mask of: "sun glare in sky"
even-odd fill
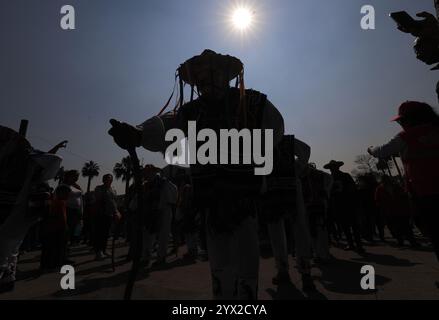
[[[232,22],[235,28],[240,31],[244,31],[248,30],[251,26],[253,21],[253,13],[249,8],[245,7],[239,7],[235,9],[234,9],[232,17]]]

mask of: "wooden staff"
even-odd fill
[[[438,20],[439,18],[439,0],[434,0],[434,5],[436,9],[436,13]]]
[[[136,229],[135,246],[132,268],[129,277],[125,291],[124,298],[126,301],[131,299],[132,292],[139,268],[140,264],[140,258],[142,250],[142,228],[144,223],[143,198],[142,178],[142,174],[138,157],[136,151],[134,147],[128,149],[129,154],[131,158],[131,163],[133,171],[135,187],[137,195]]]
[[[398,173],[399,177],[401,181],[402,182],[403,182],[403,178],[402,173],[396,159],[396,157],[392,157],[394,163]]]
[[[21,136],[25,138],[26,137],[29,121],[24,119],[22,120],[21,120],[20,124],[19,133]]]

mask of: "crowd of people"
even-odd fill
[[[439,117],[429,104],[413,101],[403,103],[395,120],[404,130],[384,146],[367,149],[372,156],[382,159],[399,155],[404,165],[404,181],[387,174],[372,172],[354,177],[340,169],[345,165],[342,161],[331,160],[320,170],[310,162],[311,147],[294,136],[285,134],[283,117],[263,93],[244,88],[243,65],[239,59],[206,50],[201,54],[185,62],[178,70],[180,81],[197,88],[199,97],[186,103],[181,102],[177,111],[154,117],[137,127],[113,120],[110,132],[118,146],[129,151],[141,146],[149,150],[165,152],[166,146],[164,139],[166,129],[181,128],[187,135],[187,122],[198,120],[200,129],[264,128],[273,130],[274,144],[274,168],[270,175],[262,177],[253,175],[255,166],[196,164],[187,169],[160,169],[150,165],[138,168],[136,162],[131,165],[135,179],[123,197],[117,197],[112,185],[114,177],[110,174],[103,175],[101,184],[91,192],[84,193],[78,184],[79,172],[74,170],[65,171],[57,187],[52,190],[46,182],[54,177],[61,160],[55,156],[57,149],[44,152],[33,149],[25,139],[12,130],[1,127],[0,134],[1,149],[0,168],[2,219],[0,226],[0,286],[13,285],[20,245],[41,242],[41,271],[57,270],[64,264],[75,264],[69,258],[69,250],[82,243],[94,250],[96,261],[109,258],[109,238],[126,240],[130,244],[126,260],[140,261],[143,268],[166,264],[169,254],[179,255],[179,249],[186,247],[183,259],[209,261],[214,299],[257,299],[261,238],[265,235],[270,243],[277,273],[273,277],[273,284],[280,285],[290,281],[289,256],[294,256],[302,281],[303,291],[312,292],[316,290],[311,274],[313,264],[338,263],[331,255],[331,248],[338,247],[367,256],[367,245],[376,241],[387,242],[386,226],[399,246],[403,246],[407,240],[414,249],[422,245],[414,232],[415,227],[430,241],[439,260],[439,222],[437,213],[439,208]],[[236,88],[230,87],[230,81],[236,78]],[[27,232],[29,241],[22,241]]]

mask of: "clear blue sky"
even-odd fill
[[[237,1],[189,0],[134,0],[126,1],[94,0],[32,0],[3,0],[0,4],[0,38],[1,42],[0,79],[0,124],[17,129],[21,118],[30,120],[28,138],[35,147],[45,149],[63,139],[70,140],[67,151],[61,151],[65,167],[80,169],[85,160],[94,160],[102,166],[102,173],[111,171],[115,162],[125,156],[125,152],[117,148],[107,133],[110,117],[136,124],[157,113],[169,96],[173,83],[174,72],[180,63],[207,48],[239,57],[246,64],[246,86],[265,92],[284,115],[287,131],[312,145],[312,158],[320,167],[330,159],[344,160],[346,172],[352,169],[355,156],[364,153],[368,146],[382,143],[398,132],[398,126],[389,122],[401,101],[409,99],[423,100],[436,106],[435,87],[437,75],[416,59],[412,48],[413,38],[398,31],[388,15],[391,11],[406,10],[412,14],[425,10],[433,12],[433,0],[315,0],[251,0],[258,20],[257,28],[244,38],[231,31],[225,17]],[[75,5],[77,30],[65,31],[60,29],[60,7],[65,4]],[[376,30],[365,31],[360,28],[360,7],[369,3],[376,8]],[[160,155],[142,151],[141,156],[145,163],[163,164]],[[122,184],[117,183],[118,192],[122,191]]]

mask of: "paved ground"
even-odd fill
[[[393,240],[389,240],[387,244],[380,243],[373,246],[366,246],[368,254],[363,256],[336,248],[330,249],[336,260],[329,265],[322,267],[315,266],[312,272],[318,291],[315,295],[307,296],[301,290],[301,281],[294,267],[291,271],[292,284],[279,287],[272,285],[271,280],[275,272],[273,258],[267,254],[261,257],[259,298],[264,300],[275,299],[433,299],[439,299],[439,289],[436,284],[439,280],[439,264],[428,246],[415,250],[407,247],[397,248]],[[38,269],[39,252],[26,253],[20,257],[18,280],[14,291],[0,294],[0,300],[5,299],[121,299],[131,264],[123,261],[128,247],[122,242],[117,242],[116,272],[112,272],[110,260],[95,261],[88,247],[82,246],[72,248],[71,259],[75,261],[76,279],[76,289],[72,291],[63,291],[60,287],[61,274],[57,273],[39,274]],[[210,279],[208,262],[198,262],[190,265],[179,257],[169,256],[167,267],[160,270],[154,270],[148,274],[141,272],[133,293],[133,299],[210,299]],[[376,273],[376,292],[363,291],[360,287],[361,267],[367,264],[374,266]],[[292,258],[291,264],[295,265]]]

